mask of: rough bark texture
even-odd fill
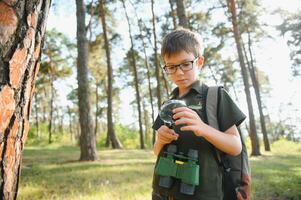
[[[244,60],[242,47],[241,42],[240,35],[238,27],[236,12],[236,1],[234,0],[229,0],[229,6],[231,14],[232,20],[233,30],[238,54],[240,66],[244,84],[245,91],[249,114],[250,130],[249,134],[250,136],[252,146],[252,150],[251,155],[258,156],[256,155],[261,155],[259,146],[259,142],[256,129],[255,119],[253,111],[252,101],[250,91],[250,87],[247,70]]]
[[[135,86],[136,95],[136,99],[138,111],[139,132],[140,136],[140,148],[143,149],[145,148],[144,135],[142,125],[142,116],[141,103],[141,99],[139,89],[139,84],[137,68],[135,55],[134,52],[134,44],[133,39],[130,22],[128,14],[126,8],[124,0],[122,0],[122,2],[126,17],[129,29],[129,33],[131,44],[131,62],[133,69],[134,82]]]
[[[122,146],[115,133],[114,129],[112,111],[112,107],[113,87],[112,89],[113,81],[113,73],[112,68],[110,51],[109,46],[109,41],[107,35],[107,30],[105,14],[104,7],[104,2],[105,1],[101,0],[99,2],[100,15],[103,29],[103,33],[105,44],[104,42],[104,47],[106,51],[108,74],[108,87],[107,91],[108,97],[107,120],[108,132],[109,139],[114,149],[118,149],[122,148]]]
[[[81,151],[80,160],[90,160],[92,161],[97,159],[97,153],[95,136],[94,131],[94,126],[92,116],[91,106],[90,99],[90,92],[88,76],[88,42],[86,37],[85,22],[85,5],[83,0],[76,0],[77,29],[77,47],[78,51],[77,64],[77,70],[78,92],[79,114],[79,120],[81,129],[80,140],[80,147]]]
[[[49,0],[21,1],[11,0],[0,1],[0,112],[0,164],[1,175],[0,180],[1,190],[0,199],[4,199],[8,200],[17,198],[18,186],[21,164],[22,155],[29,128],[29,118],[34,89],[34,83],[39,67],[39,63],[42,40],[44,36],[47,18],[51,1]]]

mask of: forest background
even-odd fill
[[[77,0],[77,2],[53,0],[50,8],[42,52],[39,72],[35,81],[30,120],[30,128],[26,139],[20,185],[20,199],[149,199],[151,190],[151,176],[155,158],[151,151],[155,136],[151,126],[163,101],[167,99],[173,87],[161,67],[163,63],[160,54],[161,41],[165,34],[181,26],[200,33],[204,41],[205,66],[200,75],[200,79],[210,85],[223,85],[248,117],[240,127],[241,132],[249,150],[254,182],[252,194],[257,199],[301,199],[301,179],[300,156],[301,125],[300,56],[301,2],[297,0],[284,1],[260,0],[198,1],[194,0],[144,1],[139,0],[87,1]],[[3,167],[4,181],[1,188],[5,197],[7,184],[6,173],[10,171],[4,161]],[[2,156],[8,158],[8,151],[4,150]],[[9,131],[3,141],[9,140]],[[7,143],[3,146],[7,149],[11,143]],[[86,186],[78,186],[79,182]],[[18,187],[13,186],[17,192]]]
[[[121,1],[114,1],[106,4],[106,11],[111,54],[111,60],[113,71],[112,95],[114,123],[117,129],[120,127],[129,129],[136,141],[125,148],[136,148],[140,146],[137,131],[147,139],[146,145],[150,148],[153,135],[150,127],[152,123],[152,116],[156,116],[158,112],[157,89],[157,80],[161,82],[161,89],[160,102],[167,99],[168,93],[174,87],[163,72],[158,80],[155,67],[161,67],[163,63],[159,55],[161,41],[164,35],[176,27],[179,20],[176,14],[177,2],[155,1],[152,14],[151,1],[143,1],[139,2],[125,1],[125,10]],[[254,70],[259,85],[261,104],[261,111],[269,130],[269,139],[274,140],[282,136],[299,140],[301,127],[300,123],[301,97],[298,86],[301,82],[298,52],[298,45],[291,42],[297,39],[290,27],[296,26],[297,13],[300,6],[300,1],[285,2],[264,0],[265,1],[246,1],[238,4],[238,15],[245,54],[246,64]],[[70,138],[79,136],[78,112],[76,97],[77,84],[76,75],[76,21],[75,14],[76,6],[71,2],[65,2],[53,1],[53,5],[50,10],[42,63],[55,65],[56,70],[51,73],[48,67],[42,69],[37,81],[37,90],[35,94],[32,118],[32,133],[39,138],[40,128],[48,131],[48,135],[43,134],[50,142],[53,132],[60,132],[54,137],[62,137],[61,130],[63,129],[71,134]],[[234,37],[231,31],[231,23],[226,5],[219,1],[206,2],[186,1],[184,12],[188,22],[188,28],[198,31],[204,37],[205,53],[205,68],[201,74],[202,80],[210,85],[223,85],[238,103],[244,112],[248,114],[248,104],[245,97],[244,84],[238,60]],[[98,11],[91,16],[90,3],[86,1],[87,7],[86,15],[87,35],[90,44],[88,72],[91,95],[91,106],[96,126],[94,131],[99,141],[107,136],[107,63],[103,39],[103,32]],[[260,114],[252,84],[251,78],[249,78],[252,102],[259,137],[263,138],[260,126]],[[248,135],[248,120],[242,128],[244,135]],[[154,43],[153,22],[155,22],[156,34],[156,50]],[[135,55],[136,73],[134,71],[132,54],[133,50]],[[141,98],[141,102],[137,102],[137,90]],[[139,83],[138,90],[134,83]],[[131,30],[131,38],[129,34],[129,25]],[[96,7],[98,2],[92,2]],[[157,53],[157,60],[153,57]],[[150,93],[154,96],[150,100]],[[134,77],[137,72],[137,81]],[[119,137],[123,137],[121,132]]]

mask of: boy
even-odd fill
[[[163,156],[169,144],[173,144],[177,146],[177,151],[186,154],[191,149],[197,150],[198,154],[199,176],[199,183],[196,187],[193,195],[182,194],[179,189],[181,184],[176,178],[170,188],[164,188],[159,185],[160,176],[154,173],[153,184],[153,200],[163,200],[167,199],[180,200],[223,200],[222,179],[222,172],[215,157],[214,148],[233,156],[238,155],[242,149],[240,137],[237,128],[245,118],[245,116],[232,100],[224,89],[220,89],[218,97],[218,110],[217,117],[220,127],[219,131],[207,125],[206,106],[206,98],[208,87],[198,81],[198,71],[202,68],[204,61],[202,54],[202,44],[200,35],[187,29],[178,29],[166,35],[163,41],[161,51],[161,55],[165,63],[164,70],[168,75],[171,80],[177,87],[171,94],[171,99],[175,99],[184,100],[187,105],[200,105],[198,109],[193,110],[187,107],[181,107],[173,110],[173,118],[175,121],[175,128],[171,129],[164,125],[163,121],[158,116],[152,127],[157,131],[157,137],[154,146],[154,152],[157,157],[156,167],[157,166],[159,157]]]

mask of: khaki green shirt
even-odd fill
[[[180,181],[175,179],[173,186],[169,189],[162,188],[158,185],[159,177],[154,174],[153,183],[153,188],[154,192],[164,195],[172,196],[177,199],[186,200],[222,200],[223,196],[222,185],[222,172],[217,163],[213,145],[207,141],[202,137],[198,137],[191,131],[181,131],[179,127],[176,126],[174,131],[180,135],[177,141],[173,141],[172,144],[176,144],[179,152],[186,154],[188,153],[189,149],[193,149],[198,150],[198,160],[200,168],[200,176],[199,178],[200,182],[195,191],[195,195],[187,195],[180,193]],[[223,132],[234,125],[239,126],[246,117],[233,101],[227,92],[222,87],[218,94],[217,117],[220,129]],[[208,124],[206,112],[206,98],[208,87],[198,81],[193,84],[191,90],[185,95],[179,98],[179,89],[177,88],[171,93],[171,99],[177,99],[184,100],[188,106],[192,105],[197,109],[194,109],[203,121]],[[153,129],[158,130],[164,123],[158,115],[153,125]],[[166,151],[167,145],[165,145],[162,149],[158,157],[162,156],[164,151]]]

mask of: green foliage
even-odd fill
[[[125,149],[135,149],[139,148],[139,133],[137,129],[131,128],[128,126],[120,124],[118,124],[114,126],[116,135],[117,135],[120,141]],[[105,147],[106,137],[107,133],[105,131],[103,134],[102,132],[98,140],[97,145],[98,147],[103,148]]]
[[[283,23],[276,27],[281,32],[281,34],[287,38],[287,43],[291,49],[291,51],[290,56],[293,61],[292,72],[293,76],[299,76],[301,73],[301,66],[300,68],[301,60],[301,50],[300,46],[301,40],[301,35],[300,31],[301,27],[301,14],[299,13],[293,14],[289,14],[281,10],[277,12],[281,12],[283,19]]]
[[[49,138],[48,131],[48,123],[39,123],[39,131],[38,133],[37,128],[33,122],[29,130],[28,136],[26,141],[26,145],[28,145],[43,146],[48,145],[48,136]],[[54,131],[52,137],[52,142],[54,146],[67,145],[72,145],[76,144],[75,139],[71,139],[71,136],[67,128],[63,128],[63,132],[59,132],[59,130]]]

